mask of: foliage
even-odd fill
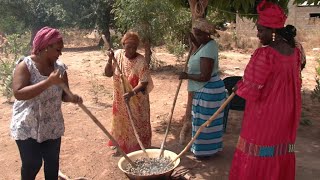
[[[183,56],[185,52],[186,46],[185,44],[180,41],[176,41],[172,42],[168,41],[167,40],[166,47],[169,52],[169,53],[174,54],[177,59],[178,62]]]
[[[216,11],[220,13],[225,13],[224,15],[227,19],[231,19],[232,21],[232,17],[236,14],[234,13],[238,13],[240,17],[252,18],[255,19],[257,14],[256,9],[257,5],[262,1],[260,0],[236,0],[238,1],[232,0],[209,0],[208,7],[209,12],[211,10]],[[176,6],[185,7],[189,7],[188,0],[170,0],[172,1],[170,2]],[[287,7],[289,2],[289,0],[270,0],[268,1],[274,2],[278,4],[287,11]],[[314,3],[316,4],[320,2],[320,0],[308,0],[306,4],[310,4]],[[294,3],[297,4],[303,3],[306,1],[304,0],[294,0]],[[229,14],[230,16],[227,15]]]
[[[169,0],[164,0],[160,1],[156,0],[116,0],[113,11],[115,15],[116,24],[119,31],[123,33],[129,30],[133,30],[138,32],[141,37],[143,42],[148,41],[154,45],[162,41],[163,37],[174,22],[174,18],[176,14],[174,7],[169,2]]]
[[[311,94],[311,98],[314,99],[318,100],[319,103],[320,101],[320,78],[319,80],[320,72],[320,54],[318,57],[317,63],[318,61],[318,66],[316,68],[317,75],[316,78],[316,83],[317,83],[315,87],[315,88]]]
[[[31,41],[38,30],[44,26],[48,26],[56,28],[63,28],[78,27],[88,29],[98,28],[104,34],[109,37],[109,24],[113,18],[110,13],[113,4],[113,0],[85,0],[87,1],[70,0],[66,1],[62,0],[18,0],[14,1],[6,0],[0,0],[1,4],[0,9],[1,18],[0,23],[0,31],[5,32],[8,34],[19,33],[28,30],[32,32]]]
[[[12,72],[14,68],[14,62],[12,61],[7,60],[9,59],[4,59],[0,57],[0,89],[2,93],[7,99],[9,101],[13,94],[11,86],[12,86]]]
[[[29,38],[30,34],[19,35],[17,34],[12,34],[7,37],[8,41],[8,44],[6,44],[6,48],[7,50],[5,56],[1,56],[0,59],[0,86],[2,94],[7,97],[8,102],[9,101],[13,94],[12,89],[12,76],[13,70],[15,66],[15,60],[17,60],[21,55],[25,54],[27,49],[28,49],[28,41],[27,42],[25,37],[26,35],[28,40]]]
[[[176,9],[177,13],[175,17],[175,22],[170,28],[169,26],[169,30],[166,34],[165,39],[165,44],[168,51],[176,56],[177,60],[179,61],[183,56],[187,47],[188,42],[188,38],[187,36],[190,31],[191,27],[191,13],[186,8],[182,8],[177,10]]]
[[[12,20],[14,20],[13,22],[24,26],[25,30],[30,28],[33,29],[40,28],[44,26],[60,26],[64,23],[66,12],[58,2],[59,1],[43,0],[21,0],[17,1],[1,0],[2,9],[1,7],[1,13],[6,19],[11,17]],[[21,33],[21,31],[15,31],[14,33]],[[0,24],[0,29],[2,29],[2,24]]]

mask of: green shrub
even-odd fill
[[[8,44],[4,45],[6,49],[5,56],[0,56],[0,90],[3,96],[4,95],[7,99],[7,101],[11,101],[10,100],[13,95],[12,88],[13,70],[15,66],[15,61],[20,57],[27,54],[29,49],[29,44],[30,34],[22,34],[24,35],[12,34],[14,35],[10,35],[6,38],[8,39]]]
[[[187,45],[186,46],[183,42],[175,40],[167,40],[166,47],[169,52],[170,53],[174,55],[177,59],[177,61],[180,61],[181,59],[184,55],[185,54]]]
[[[312,93],[311,92],[311,97],[314,101],[314,99],[318,100],[319,103],[320,101],[320,78],[319,80],[320,72],[320,55],[318,55],[318,60],[317,58],[318,66],[316,67],[316,71],[317,75],[315,79],[317,84],[316,85]]]

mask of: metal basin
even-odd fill
[[[132,174],[124,170],[127,166],[129,162],[123,157],[119,160],[118,165],[119,169],[124,172],[129,179],[134,180],[141,180],[164,179],[170,179],[170,177],[174,169],[178,166],[180,162],[180,158],[178,159],[174,162],[174,166],[169,170],[168,171],[161,174],[156,174],[145,176],[143,176]],[[126,155],[133,161],[134,161],[141,158],[146,157],[146,156],[142,150],[138,150],[140,151],[135,151],[128,154]],[[160,149],[146,149],[146,153],[147,152],[149,157],[152,158],[158,158],[160,153]],[[177,154],[173,152],[168,150],[164,150],[164,157],[170,157],[171,160],[175,159],[178,155]]]

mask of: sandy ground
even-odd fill
[[[110,157],[111,149],[106,146],[108,139],[103,133],[81,109],[73,104],[64,103],[62,108],[65,120],[66,131],[62,141],[60,161],[60,168],[62,172],[72,178],[83,177],[96,180],[105,179],[127,179],[117,166],[119,157]],[[111,124],[112,90],[112,80],[102,75],[105,62],[105,56],[101,51],[88,48],[69,48],[63,53],[61,60],[69,67],[68,72],[71,90],[83,97],[84,103],[108,130]],[[313,57],[308,57],[308,63],[306,68],[303,72],[303,108],[302,119],[311,121],[312,125],[299,127],[296,147],[297,165],[296,179],[315,180],[320,178],[320,122],[319,111],[320,103],[311,101],[310,94],[315,85],[314,79],[316,63]],[[156,88],[150,93],[151,105],[151,119],[153,131],[152,143],[154,147],[159,147],[164,137],[167,117],[170,111],[178,82],[176,73],[182,71],[183,63],[175,63],[175,57],[158,48],[156,52],[157,59],[165,62],[162,67],[152,71],[152,75]],[[180,165],[174,173],[176,177],[187,172],[191,179],[214,179],[223,180],[227,178],[241,124],[243,112],[230,111],[228,123],[227,132],[224,136],[224,151],[209,160],[203,161],[196,160],[190,152],[182,157]],[[18,150],[15,143],[9,136],[9,128],[12,104],[5,102],[5,98],[1,96],[0,107],[1,111],[0,118],[0,179],[7,180],[20,179],[20,160]],[[182,126],[181,121],[186,105],[186,84],[184,81],[180,91],[173,118],[172,128],[167,141],[166,149],[179,153],[185,147],[178,143],[179,139],[179,132]],[[250,54],[229,51],[221,53],[220,67],[222,72],[222,78],[234,75],[241,75],[250,57]],[[43,170],[37,175],[37,179],[44,179]]]

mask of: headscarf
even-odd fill
[[[192,29],[193,28],[195,28],[212,35],[216,35],[218,34],[216,30],[214,25],[210,23],[204,18],[200,18],[196,19],[193,23]]]
[[[43,27],[45,28],[40,29],[35,36],[33,41],[33,45],[32,54],[37,54],[42,50],[49,46],[62,40],[62,37],[59,31],[56,29],[48,27]]]
[[[258,22],[256,22],[260,25],[271,28],[277,28],[275,29],[282,28],[283,28],[287,17],[282,9],[278,5],[271,2],[266,2],[268,1],[264,0],[262,2],[258,4],[257,9],[258,15],[259,13]]]
[[[134,32],[127,32],[123,37],[121,40],[121,42],[123,45],[127,43],[131,43],[136,45],[137,46],[138,46],[140,41],[139,38],[138,34]]]

